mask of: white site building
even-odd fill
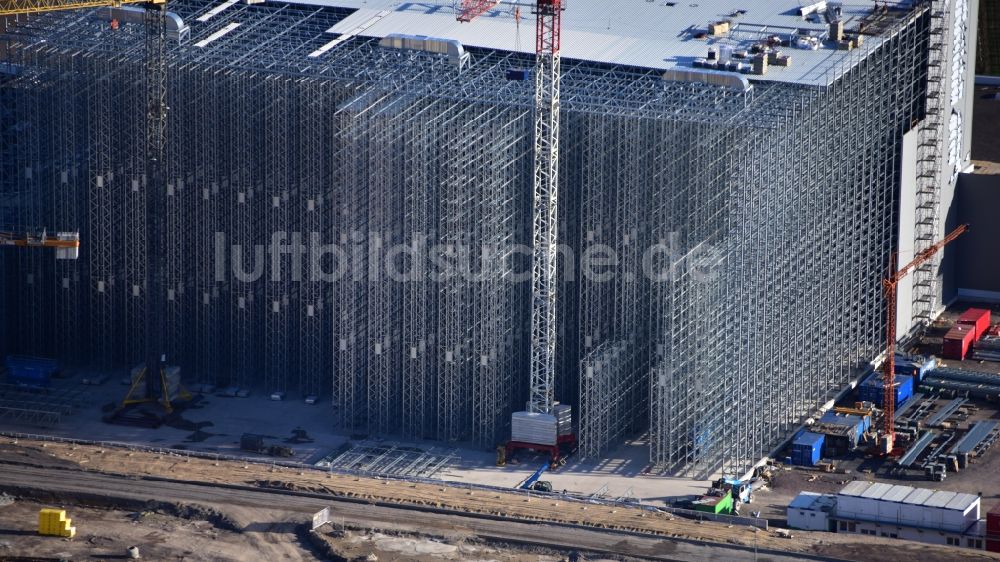
[[[823,530],[909,540],[937,544],[984,549],[985,520],[981,519],[981,499],[979,495],[863,481],[853,481],[836,494],[800,493],[789,505],[787,513],[789,527],[806,530]]]

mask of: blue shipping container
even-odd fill
[[[883,381],[882,377],[871,377],[862,384],[859,389],[859,398],[863,401],[869,401],[875,403],[878,407],[882,407],[883,403]],[[913,381],[913,377],[905,375],[900,375],[895,377],[896,385],[896,407],[900,406],[913,395],[914,388]]]
[[[825,435],[810,432],[806,432],[792,442],[791,455],[792,464],[804,466],[812,466],[819,462],[822,457],[822,450],[825,439]]]
[[[899,407],[912,397],[914,392],[914,381],[913,377],[907,376],[896,377],[899,382],[899,385],[897,389],[897,395],[896,406]]]

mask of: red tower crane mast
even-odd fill
[[[461,22],[470,22],[477,17],[485,13],[499,4],[499,0],[462,0],[458,13],[457,20]]]
[[[898,282],[920,265],[930,259],[947,245],[968,230],[968,224],[963,224],[956,228],[944,238],[918,253],[913,260],[895,271],[896,259],[896,253],[890,257],[890,276],[882,280],[882,284],[887,305],[886,338],[886,361],[884,369],[883,422],[883,435],[882,452],[887,454],[892,451],[894,440],[895,380],[895,360],[897,293]]]

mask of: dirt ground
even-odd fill
[[[241,532],[219,528],[211,522],[196,518],[185,518],[152,512],[135,512],[75,506],[59,506],[26,501],[17,501],[0,509],[0,558],[20,556],[63,558],[73,560],[104,560],[125,559],[128,546],[139,545],[142,558],[148,560],[182,560],[191,562],[210,561],[245,561],[250,551],[258,560],[281,561],[316,560],[309,544],[303,544],[295,532],[295,525],[282,525],[276,522],[287,520],[287,514],[276,512],[254,516],[268,515],[275,524],[262,526],[259,531]],[[64,507],[77,528],[77,535],[73,540],[36,535],[38,511],[46,507]]]
[[[133,450],[61,443],[47,443],[0,438],[0,460],[21,464],[47,466],[51,463],[72,464],[89,471],[136,476],[144,475],[193,481],[226,483],[316,491],[342,497],[362,498],[371,501],[388,501],[402,505],[425,505],[531,520],[557,521],[713,542],[752,546],[756,542],[760,547],[789,552],[809,552],[864,560],[874,558],[886,543],[875,538],[822,532],[799,532],[792,541],[770,532],[754,534],[750,529],[706,522],[700,522],[623,506],[609,506],[557,500],[540,496],[529,497],[494,491],[459,488],[446,485],[400,482],[252,464],[209,460]],[[926,560],[1000,559],[1000,555],[894,540],[894,552],[914,551]],[[277,540],[285,549],[261,559],[274,560],[292,559],[301,554],[290,535],[295,525],[279,526],[273,529],[266,525],[261,531],[263,537],[284,534]],[[245,521],[261,521],[261,514],[255,513]],[[289,521],[285,517],[272,521]]]
[[[390,534],[374,531],[341,531],[324,528],[317,534],[317,539],[328,545],[338,556],[348,559],[363,560],[373,553],[380,562],[425,562],[448,561],[537,562],[561,562],[567,560],[566,555],[529,552],[492,546],[466,537],[453,537],[448,540],[437,538],[410,535]],[[587,562],[598,562],[601,558],[586,558]]]
[[[327,528],[311,540],[305,539],[293,516],[277,511],[266,514],[273,523],[256,530],[229,531],[203,519],[173,516],[156,512],[135,512],[68,505],[57,506],[29,501],[17,501],[11,505],[0,507],[0,557],[43,557],[73,559],[111,560],[124,558],[129,546],[139,545],[141,557],[148,560],[219,561],[246,561],[251,552],[254,559],[274,562],[325,559],[324,553],[312,543],[320,541],[344,558],[362,560],[373,554],[381,561],[429,562],[443,560],[490,560],[498,562],[557,562],[567,558],[559,554],[529,552],[517,549],[496,547],[464,537],[454,537],[450,540],[368,531],[336,531]],[[38,510],[46,507],[64,507],[77,526],[78,534],[74,540],[40,536],[35,533]],[[262,514],[255,510],[254,518]]]

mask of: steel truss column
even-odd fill
[[[263,88],[265,104],[262,124],[268,136],[264,146],[264,159],[257,164],[262,167],[263,181],[261,187],[263,194],[265,234],[271,252],[281,253],[269,255],[270,267],[265,268],[265,278],[262,293],[266,307],[262,310],[264,329],[264,385],[267,392],[287,391],[290,371],[288,361],[290,287],[300,279],[301,271],[295,272],[292,266],[299,259],[285,260],[283,247],[295,246],[297,237],[289,231],[288,212],[291,171],[289,167],[289,131],[291,116],[290,80],[282,76],[272,76],[264,80]]]
[[[254,98],[256,78],[239,71],[232,71],[226,74],[228,99],[224,107],[228,112],[224,128],[234,145],[228,155],[228,185],[222,185],[228,194],[228,202],[233,207],[228,211],[233,253],[239,252],[241,258],[238,264],[235,255],[232,261],[233,269],[229,284],[230,305],[228,329],[229,368],[229,384],[239,388],[248,388],[252,385],[254,370],[253,313],[254,309],[253,286],[250,280],[245,278],[246,273],[254,268],[254,241],[252,237],[252,207],[255,200],[254,177],[251,159],[253,155],[253,126],[250,100]]]
[[[84,200],[81,196],[84,140],[82,133],[80,107],[84,101],[79,70],[71,63],[61,69],[65,76],[73,76],[56,82],[58,95],[50,120],[59,124],[51,129],[54,135],[53,148],[62,156],[55,160],[51,176],[53,180],[51,191],[56,198],[55,225],[59,230],[80,232],[79,210]],[[56,260],[55,269],[54,298],[56,317],[53,329],[56,334],[55,341],[59,342],[55,352],[64,364],[70,364],[81,360],[80,297],[80,260]]]
[[[324,194],[328,179],[324,168],[325,126],[325,117],[328,89],[325,84],[317,80],[304,80],[297,82],[296,96],[301,104],[298,132],[300,160],[297,165],[298,170],[301,225],[300,232],[311,253],[308,257],[308,267],[300,284],[298,303],[299,313],[299,335],[297,343],[299,378],[298,384],[300,392],[305,395],[319,396],[323,389],[325,359],[326,355],[325,322],[328,312],[327,302],[323,297],[324,282],[320,278],[319,271],[313,270],[317,243],[325,244],[324,217],[332,208]]]
[[[155,375],[165,367],[165,363],[173,358],[167,357],[166,320],[165,314],[167,257],[165,252],[167,218],[165,214],[167,191],[166,135],[167,115],[166,83],[167,79],[166,44],[166,4],[147,8],[144,13],[146,38],[145,63],[146,94],[145,163],[145,172],[147,183],[145,191],[145,240],[146,268],[144,277],[145,285],[145,356],[147,396],[152,396],[151,390],[155,384]]]
[[[90,296],[90,338],[91,360],[100,367],[109,368],[114,364],[114,355],[119,335],[115,318],[115,304],[112,292],[114,278],[113,259],[113,216],[123,216],[123,209],[115,205],[119,199],[112,194],[120,183],[114,181],[113,156],[118,153],[113,148],[113,140],[117,135],[113,120],[108,116],[114,112],[113,91],[119,81],[113,70],[117,63],[106,57],[91,55],[85,59],[86,71],[91,78],[91,87],[87,91],[88,109],[87,113],[90,181],[88,193],[88,227],[86,234],[89,239],[106,241],[104,243],[89,245],[86,254],[88,258]]]
[[[529,411],[549,413],[554,401],[555,351],[557,332],[556,315],[558,214],[557,209],[558,198],[560,53],[561,5],[557,0],[537,3],[537,24],[535,78],[535,125],[533,219],[531,349]]]
[[[192,357],[188,364],[192,366],[194,379],[202,384],[216,386],[224,382],[223,365],[230,359],[218,351],[222,349],[225,326],[220,301],[222,280],[232,275],[226,242],[233,243],[220,220],[220,185],[223,174],[223,157],[216,134],[224,127],[226,111],[222,105],[226,102],[225,87],[214,80],[207,80],[205,71],[197,68],[177,76],[175,92],[189,90],[197,92],[193,110],[197,118],[192,122],[185,120],[173,128],[173,138],[179,139],[190,148],[190,157],[193,164],[188,210],[193,219],[191,251],[185,256],[193,262],[193,296],[190,300]],[[216,233],[220,233],[223,246],[222,263],[216,264]],[[217,279],[216,269],[221,269],[221,278]]]
[[[368,112],[366,119],[369,129],[367,136],[369,150],[365,153],[367,178],[368,213],[370,260],[366,282],[368,307],[367,311],[368,339],[365,352],[369,354],[367,379],[368,427],[371,431],[383,434],[398,431],[402,416],[402,348],[401,344],[402,312],[401,302],[403,283],[391,274],[390,262],[398,244],[402,243],[402,191],[403,175],[407,170],[399,129],[408,119],[411,99],[392,96],[389,100]]]

